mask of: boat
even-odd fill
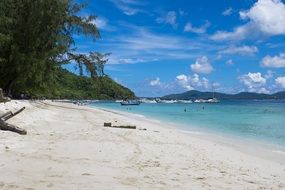
[[[141,98],[140,101],[142,103],[146,103],[150,104],[157,103],[156,100],[152,99],[145,98]]]
[[[193,102],[198,103],[206,103],[207,101],[208,100],[201,99],[197,99]]]
[[[162,100],[159,98],[155,98],[156,103],[162,103]]]
[[[162,103],[170,104],[179,102],[176,100],[161,100]]]
[[[207,100],[206,103],[219,103],[220,102],[216,97],[215,99],[214,92],[215,94],[214,87],[213,85],[212,89],[213,87],[213,97]]]
[[[121,102],[120,102],[122,106],[138,105],[140,105],[141,102],[136,100],[125,100]]]
[[[178,103],[193,103],[193,101],[191,100],[178,100]]]
[[[216,98],[212,98],[210,99],[209,99],[205,102],[208,103],[219,103],[220,101]]]

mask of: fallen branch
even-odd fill
[[[1,116],[0,119],[3,119],[1,120],[6,121],[11,118],[15,116],[21,112],[26,108],[24,107],[14,113],[10,112],[12,111],[6,113],[6,114],[3,115],[5,116]]]
[[[136,126],[126,125],[121,125],[115,126],[110,123],[104,123],[104,127],[120,128],[131,129],[136,129]]]
[[[4,121],[0,119],[0,130],[10,131],[15,132],[22,135],[26,135],[27,133],[28,132],[24,129],[22,129],[18,127],[11,124],[9,124]]]
[[[12,112],[10,111],[5,113],[1,115],[0,114],[0,119],[1,119],[7,116],[12,114]]]
[[[24,107],[22,108],[14,113],[13,113],[10,111],[0,116],[0,130],[10,131],[15,132],[22,135],[26,135],[27,133],[27,131],[11,124],[9,124],[6,122],[4,122],[11,118],[15,116],[21,112],[26,108]]]

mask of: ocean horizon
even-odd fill
[[[285,150],[285,119],[284,115],[285,111],[285,100],[224,100],[217,104],[199,103],[143,103],[138,106],[121,106],[120,103],[114,102],[99,102],[89,105],[92,107],[102,108],[136,114],[139,114],[151,119],[155,119],[173,124],[180,129],[191,132],[197,132],[215,134],[233,137],[243,140],[248,140],[275,146],[277,146]]]

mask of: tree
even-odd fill
[[[13,94],[33,88],[47,87],[54,79],[55,70],[59,68],[70,60],[66,55],[72,51],[71,47],[74,43],[73,34],[80,34],[88,35],[96,39],[100,37],[99,31],[93,21],[96,17],[92,15],[87,17],[78,16],[77,14],[85,5],[75,3],[71,0],[2,0],[0,2],[0,85],[8,94]]]
[[[79,71],[80,76],[83,76],[83,67],[85,67],[87,73],[89,73],[91,78],[95,78],[99,76],[101,77],[105,75],[104,72],[104,67],[105,65],[108,61],[107,56],[111,55],[110,54],[110,53],[103,54],[96,52],[89,52],[89,54],[80,54],[68,53],[68,55],[70,58],[70,60],[74,60],[78,63]]]

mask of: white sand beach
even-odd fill
[[[61,190],[66,189],[71,190],[75,189],[86,190],[97,189],[101,190],[114,189],[195,189],[285,189],[285,164],[277,159],[272,159],[247,153],[231,146],[210,139],[202,138],[197,134],[184,133],[166,124],[136,116],[120,114],[66,103],[15,101],[0,105],[0,113],[9,110],[15,110],[25,105],[27,109],[7,122],[27,130],[28,134],[23,136],[9,131],[0,131],[0,189],[7,190],[13,189],[28,190],[43,190],[48,189]],[[138,129],[120,129],[103,127],[103,122],[107,122],[136,125]]]

